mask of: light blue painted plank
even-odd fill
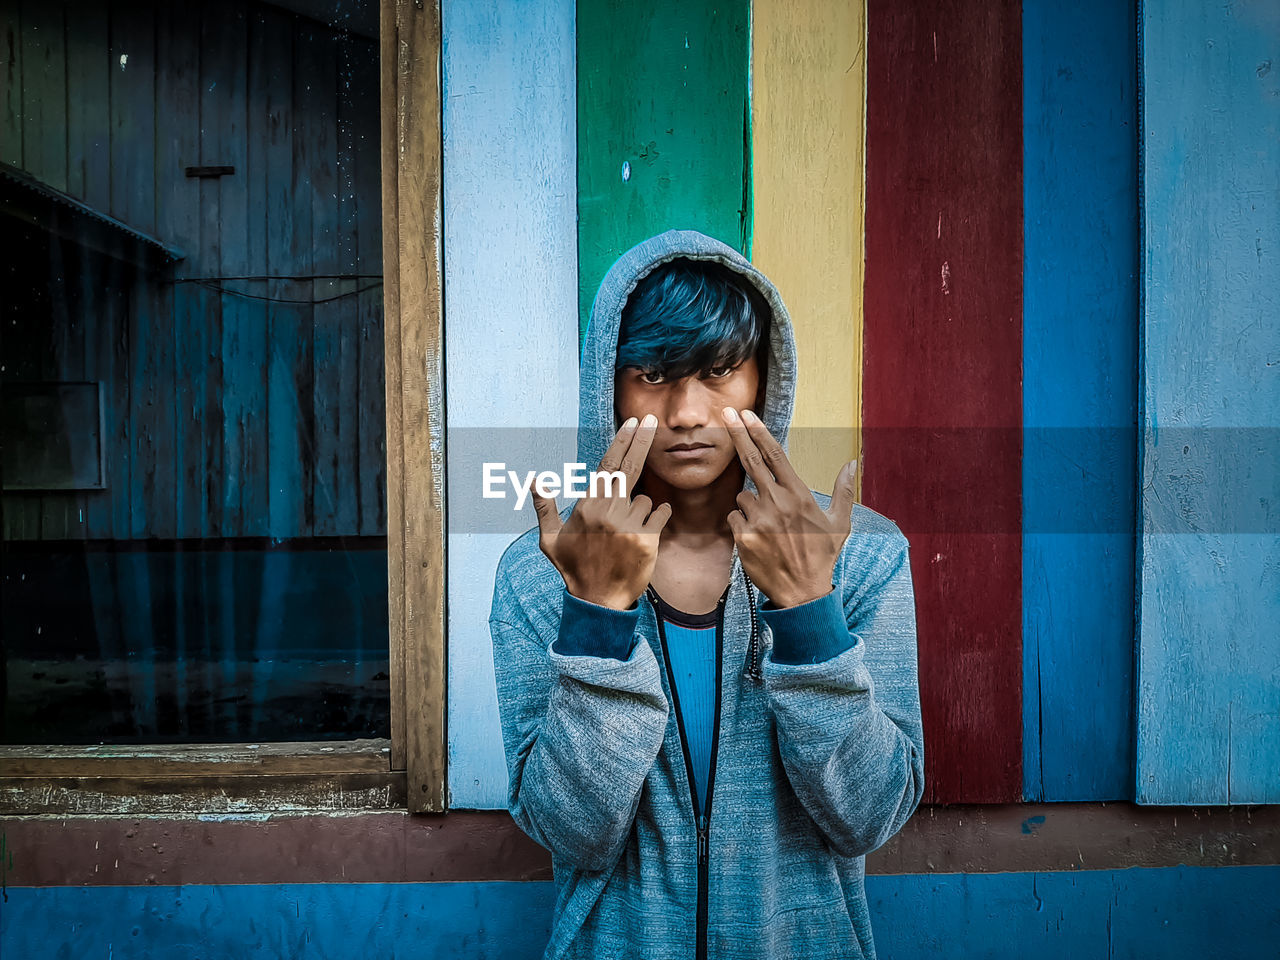
[[[1148,4],[1143,7],[1144,151],[1144,253],[1142,523],[1137,721],[1137,800],[1148,804],[1280,802],[1280,497],[1280,166],[1280,7],[1271,0],[1247,0],[1231,4]]]
[[[481,460],[515,460],[508,439],[545,457],[541,468],[560,468],[574,444],[572,427],[577,417],[577,329],[575,7],[573,0],[535,0],[517,5],[494,0],[445,0],[442,9],[444,106],[443,110],[446,358],[448,428],[448,656],[449,804],[454,807],[497,809],[506,807],[507,773],[498,718],[488,618],[497,561],[509,540],[536,521],[531,510],[490,525],[483,522],[481,476]]]
[[[230,960],[357,958],[541,958],[549,933],[555,892],[550,882],[413,883],[11,888],[0,910],[0,951],[9,960],[46,960],[53,957],[146,957],[152,960],[187,960],[196,955]],[[877,953],[882,960],[1025,960],[1072,960],[1095,957],[1174,960],[1253,960],[1276,955],[1273,945],[1280,942],[1280,866],[1222,867],[1069,872],[872,876],[865,881]]]
[[[1023,350],[1023,651],[1024,659],[1023,744],[1024,798],[1035,801],[1112,800],[1132,797],[1132,672],[1135,529],[1138,276],[1136,38],[1134,3],[1096,0],[1069,7],[1038,0],[1023,4],[1025,256]]]

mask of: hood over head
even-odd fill
[[[615,364],[622,313],[630,295],[640,280],[661,264],[679,258],[716,261],[753,283],[771,309],[765,396],[762,420],[775,438],[785,447],[793,409],[796,373],[796,358],[793,330],[787,310],[775,286],[741,254],[724,243],[698,231],[673,229],[640,242],[617,259],[605,276],[594,300],[582,353],[580,368],[580,405],[578,435],[578,459],[592,469],[599,463],[617,431],[614,407]]]

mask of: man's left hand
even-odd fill
[[[755,494],[744,489],[737,497],[738,508],[727,516],[744,570],[777,608],[794,606],[823,597],[832,590],[835,563],[851,530],[851,511],[855,498],[856,460],[846,464],[837,476],[829,509],[823,510],[788,460],[786,453],[756,415],[748,410],[739,412],[727,406],[721,413],[743,465],[758,490]]]

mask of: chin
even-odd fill
[[[702,489],[711,485],[724,473],[730,463],[692,463],[686,464],[665,462],[660,464],[651,463],[648,465],[658,479],[676,489],[692,491]]]

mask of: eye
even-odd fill
[[[710,368],[707,372],[707,377],[712,378],[722,378],[727,376],[733,372],[736,367],[728,365],[722,365]]]
[[[662,372],[658,370],[641,370],[638,377],[644,382],[650,384],[659,384],[663,382],[665,378]]]

